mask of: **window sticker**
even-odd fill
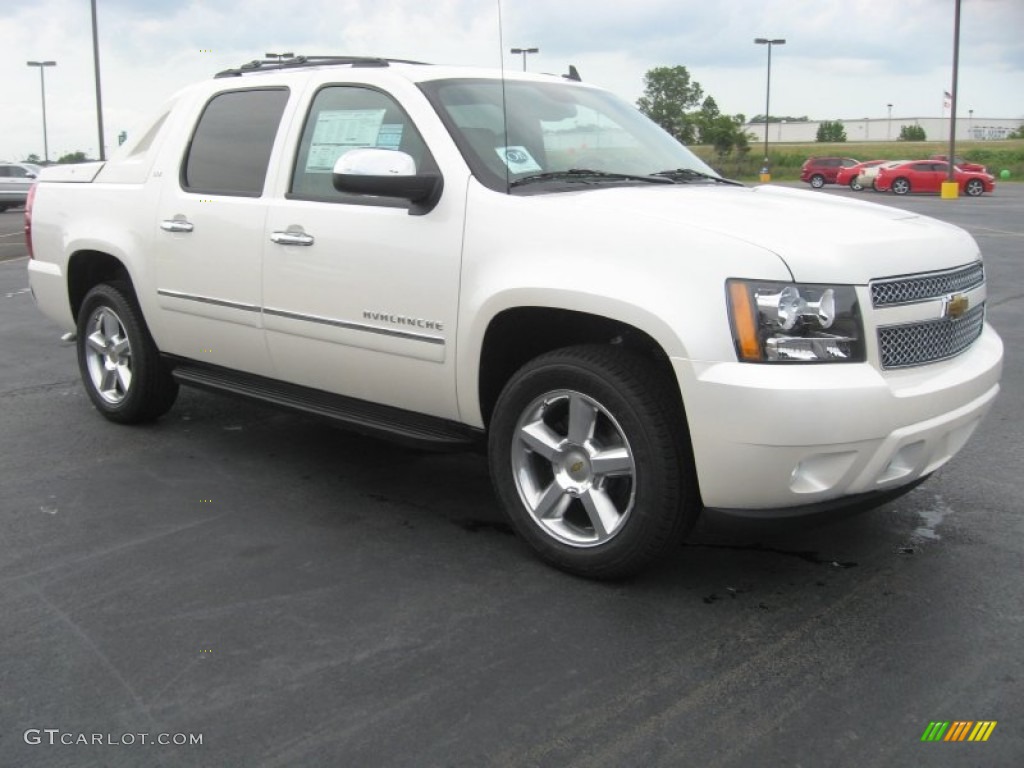
[[[499,157],[506,165],[511,173],[537,172],[542,171],[541,167],[535,160],[526,148],[522,146],[511,146],[507,147],[499,147],[495,149]]]
[[[390,124],[382,124],[379,131],[376,142],[376,147],[387,149],[399,149],[403,134],[404,125],[400,123],[394,123]]]
[[[365,110],[323,110],[318,114],[310,146],[305,169],[307,173],[331,173],[338,158],[353,148],[377,146],[378,138],[381,132],[386,109],[367,109]]]

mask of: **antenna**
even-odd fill
[[[503,28],[502,15],[501,0],[496,0],[497,4],[498,18],[499,44],[499,54],[501,78],[502,111],[503,129],[503,144],[506,154],[509,143],[506,89],[504,58]],[[510,172],[507,157],[502,157],[505,168],[506,194],[510,194],[511,190],[510,179]]]

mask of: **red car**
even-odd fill
[[[905,195],[911,192],[940,192],[942,183],[948,178],[948,164],[944,162],[926,160],[909,162],[889,167],[882,167],[875,180],[875,188],[879,191],[891,191],[898,195]],[[978,196],[994,190],[994,177],[988,174],[962,170],[954,166],[954,177],[958,184],[961,192],[969,196]]]
[[[967,161],[961,157],[958,156],[954,158],[954,165],[962,170],[983,173],[987,173],[987,168],[983,165]],[[937,154],[929,156],[929,160],[947,161],[948,156],[941,154]]]
[[[814,188],[819,189],[828,183],[836,183],[836,177],[840,168],[857,165],[859,161],[851,158],[833,157],[810,157],[802,166],[800,180],[808,183]]]
[[[860,191],[864,189],[864,185],[859,180],[861,173],[868,168],[875,167],[887,161],[883,160],[873,160],[860,163],[853,166],[841,167],[836,176],[836,183],[839,185],[848,185],[853,191]]]

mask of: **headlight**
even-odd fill
[[[861,362],[865,360],[862,323],[855,290],[852,286],[815,285],[733,279],[726,282],[733,337],[739,359],[746,362]]]

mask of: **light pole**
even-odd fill
[[[973,109],[969,109],[968,138],[969,139],[973,139]]]
[[[955,132],[957,109],[960,36],[961,0],[955,0],[954,15],[954,38],[952,84],[949,144],[947,170],[947,180],[941,188],[940,197],[944,199],[956,199],[958,191],[958,187],[955,178],[954,164],[955,152]]]
[[[891,128],[892,110],[893,104],[888,102],[887,106],[888,110],[887,138],[887,140],[891,141]]]
[[[772,45],[784,45],[787,41],[784,39],[755,38],[755,44],[768,46],[767,76],[766,91],[765,128],[764,167],[762,174],[764,182],[770,180],[770,172],[768,169],[768,154],[770,102],[771,57]]]
[[[539,48],[535,47],[528,48],[511,48],[510,51],[513,54],[521,54],[523,62],[523,71],[526,72],[526,59],[528,54],[534,54],[539,53]]]
[[[44,73],[45,67],[52,66],[56,66],[56,61],[28,61],[26,65],[31,66],[39,67],[41,82],[42,110],[43,122],[44,146],[44,162],[48,164],[48,143],[46,117],[45,94],[45,82]]]
[[[99,160],[105,160],[105,151],[103,123],[99,56],[96,0],[91,0],[91,7],[95,82],[96,102],[98,135],[99,139],[99,150],[98,154]]]

